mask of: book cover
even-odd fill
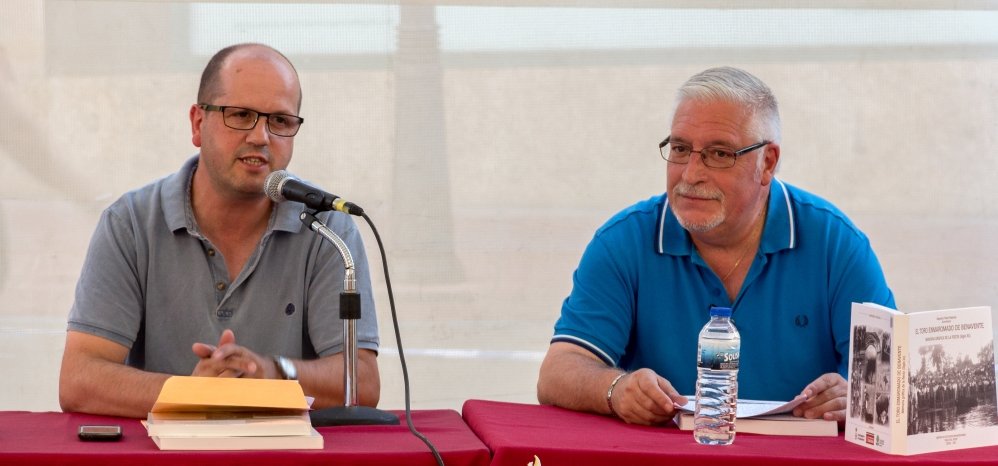
[[[280,450],[303,449],[322,449],[324,445],[324,438],[314,428],[308,435],[280,436],[267,436],[247,437],[243,436],[221,437],[166,437],[150,436],[160,450],[195,450],[199,451],[212,450]]]
[[[998,444],[998,394],[995,383],[994,339],[991,310],[987,307],[938,310],[907,313],[871,304],[853,303],[852,314],[846,431],[846,440],[886,453],[907,455]]]
[[[279,412],[213,412],[149,413],[145,424],[149,436],[167,437],[188,436],[271,436],[310,435],[312,428],[308,412],[289,413]]]
[[[746,418],[736,418],[735,429],[737,433],[745,433],[769,435],[818,436],[838,436],[838,423],[834,421],[828,421],[821,419],[807,419],[787,414],[770,415]],[[694,424],[694,414],[687,412],[683,412],[674,419],[680,430],[693,430]]]
[[[164,383],[151,412],[196,412],[221,411],[308,410],[309,406],[299,382],[295,380],[177,376],[172,376]]]

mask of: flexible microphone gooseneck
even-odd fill
[[[264,191],[270,199],[278,203],[290,200],[304,203],[307,207],[317,210],[334,210],[363,217],[373,232],[380,251],[396,341],[403,375],[405,414],[408,430],[427,446],[439,466],[444,466],[444,462],[439,452],[427,437],[416,429],[412,421],[411,410],[410,382],[401,339],[394,296],[390,276],[386,253],[381,237],[372,220],[360,207],[337,196],[311,186],[301,181],[287,171],[282,170],[271,173],[266,179]],[[320,223],[314,216],[303,213],[300,219],[311,229],[318,232]],[[351,405],[347,403],[348,409],[364,408]]]

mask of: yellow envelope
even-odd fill
[[[152,413],[165,412],[223,411],[304,411],[309,409],[302,389],[297,380],[199,377],[189,376],[173,376],[166,381],[152,409]]]

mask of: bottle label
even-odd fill
[[[717,345],[701,344],[698,353],[698,367],[706,369],[719,370],[739,370],[739,350],[738,346],[731,347],[725,344]]]

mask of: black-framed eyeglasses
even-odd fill
[[[298,116],[278,113],[265,113],[250,109],[231,106],[222,106],[200,103],[199,107],[207,111],[217,111],[222,113],[224,124],[230,128],[240,130],[252,130],[256,125],[260,117],[266,117],[266,128],[272,134],[283,137],[292,137],[297,134],[304,119]]]
[[[764,140],[741,149],[734,150],[723,146],[710,146],[697,151],[692,149],[692,145],[679,142],[671,142],[669,136],[659,144],[659,150],[662,158],[671,163],[680,164],[688,164],[693,153],[699,153],[702,161],[705,166],[713,168],[730,168],[734,165],[738,157],[767,145],[773,142]]]

